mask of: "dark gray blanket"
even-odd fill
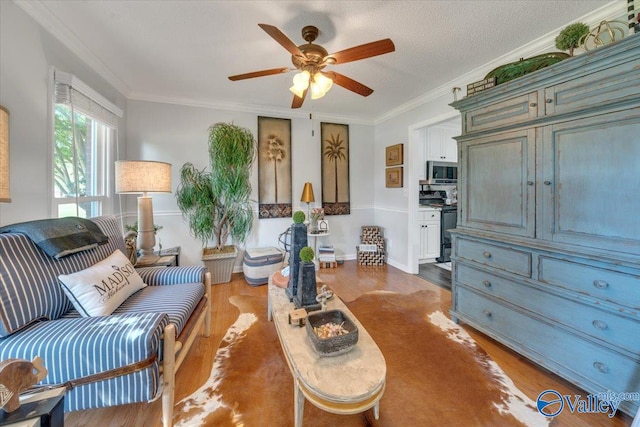
[[[41,249],[51,257],[58,258],[78,252],[94,248],[99,245],[107,243],[108,238],[93,221],[87,219],[75,217],[64,218],[37,220],[10,225],[0,228],[0,233],[21,233],[26,235]]]

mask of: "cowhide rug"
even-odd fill
[[[374,292],[364,295],[347,305],[374,339],[384,355],[387,365],[387,386],[380,404],[380,419],[375,421],[371,410],[362,414],[343,416],[326,413],[305,402],[304,426],[519,426],[547,426],[550,422],[537,412],[534,402],[525,396],[465,331],[446,317],[438,308],[431,291],[421,291],[410,295],[387,292]],[[230,327],[218,350],[209,379],[201,388],[176,405],[174,422],[178,426],[293,426],[293,380],[280,346],[273,323],[266,320],[266,297],[235,296],[229,299],[242,312],[235,323]]]

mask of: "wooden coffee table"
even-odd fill
[[[306,328],[289,324],[288,313],[295,308],[286,295],[285,289],[274,286],[269,278],[268,291],[268,318],[273,319],[282,348],[294,380],[294,419],[296,427],[302,426],[305,398],[315,406],[328,412],[339,414],[355,414],[373,408],[375,420],[379,418],[379,402],[384,392],[386,375],[386,363],[381,351],[363,326],[336,295],[327,304],[327,310],[337,309],[342,311],[357,325],[359,332],[359,340],[351,351],[337,356],[319,356],[308,337]]]

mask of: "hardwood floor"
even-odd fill
[[[247,285],[241,274],[235,274],[230,283],[212,286],[213,329],[210,338],[198,337],[177,376],[176,401],[192,393],[208,378],[213,359],[221,339],[230,325],[234,323],[238,315],[237,308],[228,302],[229,297],[236,295],[266,296],[266,286],[254,287]],[[352,301],[364,293],[376,290],[384,290],[410,294],[424,288],[433,290],[443,312],[448,314],[451,298],[450,292],[415,275],[410,275],[390,266],[376,267],[359,267],[355,261],[348,261],[336,268],[320,270],[317,275],[345,301]],[[521,391],[534,401],[542,390],[553,389],[563,394],[587,396],[585,392],[567,382],[468,326],[463,327],[504,371]],[[149,404],[140,404],[67,413],[64,421],[67,427],[94,426],[124,426],[128,427],[149,426],[160,426],[161,403],[159,399]],[[610,426],[615,427],[630,426],[632,418],[620,412],[612,420],[604,414],[573,414],[567,408],[553,421],[552,426]],[[465,378],[451,378],[451,381],[465,381]],[[465,404],[456,402],[451,405]],[[444,360],[448,355],[442,354]],[[462,419],[460,425],[466,424]]]
[[[419,269],[418,276],[427,281],[449,290],[451,290],[451,272],[442,268],[438,267],[435,263],[425,263],[419,265]]]

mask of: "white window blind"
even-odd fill
[[[69,105],[73,105],[74,109],[103,123],[111,127],[117,127],[118,119],[123,117],[123,110],[118,107],[105,98],[72,74],[56,70],[54,75],[55,85],[55,103]]]

